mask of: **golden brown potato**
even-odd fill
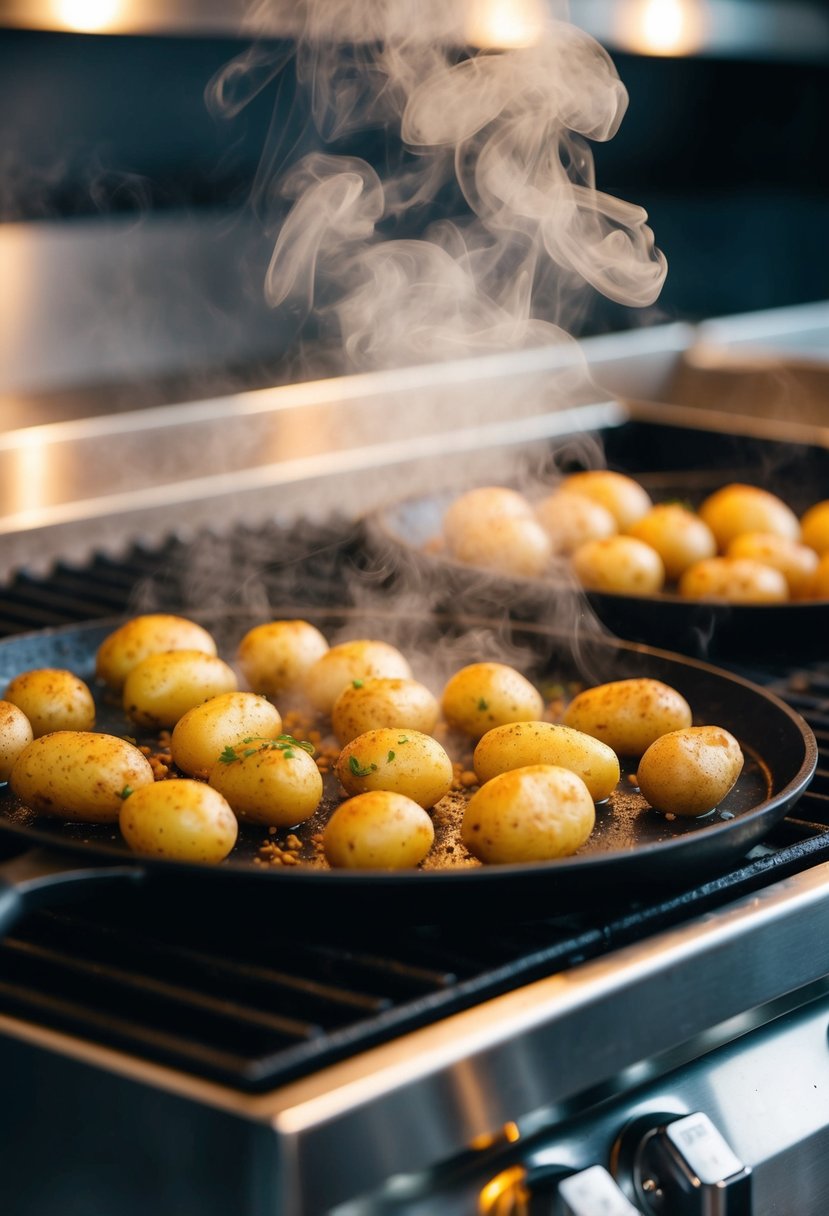
[[[28,719],[20,708],[8,701],[0,701],[0,781],[8,781],[14,763],[23,750],[33,739],[33,731]]]
[[[614,751],[598,739],[567,726],[540,721],[530,721],[503,725],[488,731],[476,745],[473,761],[474,771],[482,785],[502,772],[534,765],[554,765],[575,773],[583,780],[595,803],[603,801],[611,795],[620,778],[620,762]]]
[[[462,842],[478,860],[490,863],[513,863],[551,860],[572,854],[590,837],[595,821],[594,803],[582,779],[568,770],[550,765],[535,765],[504,772],[490,780],[473,795],[466,807],[461,830]]]
[[[228,692],[213,697],[187,711],[176,723],[171,740],[171,755],[177,767],[190,776],[207,777],[225,749],[233,748],[247,740],[259,742],[277,737],[282,730],[282,719],[277,709],[261,695],[247,692]]]
[[[584,690],[571,701],[564,713],[565,724],[600,740],[621,756],[641,756],[658,737],[671,731],[690,727],[692,720],[691,709],[684,697],[676,690],[660,681],[648,678],[632,678],[607,683]]]
[[[328,651],[328,642],[320,631],[308,621],[291,619],[273,621],[261,624],[248,631],[239,643],[237,657],[241,671],[252,690],[275,697],[298,686],[311,666]]]
[[[615,518],[605,506],[589,497],[561,489],[538,502],[535,507],[537,519],[549,536],[554,554],[569,556],[582,544],[590,540],[602,539],[615,535],[618,530]]]
[[[138,616],[126,622],[106,638],[99,648],[96,659],[96,675],[116,691],[120,691],[131,669],[151,654],[180,649],[197,650],[212,655],[217,653],[216,643],[210,634],[202,627],[189,619],[170,614],[159,613]]]
[[[425,808],[431,807],[450,790],[454,775],[452,762],[441,744],[431,736],[409,729],[376,729],[358,736],[342,749],[336,765],[336,775],[348,794],[354,795],[373,790],[386,790],[404,795]]]
[[[436,699],[428,688],[416,681],[403,679],[374,678],[354,681],[345,688],[334,704],[331,715],[333,730],[340,744],[344,745],[357,736],[369,730],[383,728],[409,728],[428,735],[433,731],[438,718],[439,707]]]
[[[589,498],[606,508],[614,518],[620,531],[626,531],[652,507],[652,501],[646,490],[632,478],[626,475],[604,469],[581,472],[567,476],[562,483],[562,490],[579,494]]]
[[[19,708],[29,720],[35,739],[52,731],[91,731],[95,723],[95,706],[93,697],[87,685],[70,671],[62,669],[42,668],[25,672],[13,678],[6,687],[4,698]]]
[[[665,570],[661,557],[651,546],[631,536],[618,535],[602,540],[588,541],[576,550],[572,558],[573,568],[581,584],[588,589],[610,594],[651,595],[661,592],[665,581]]]
[[[759,532],[772,533],[796,541],[800,539],[800,525],[794,513],[781,499],[761,488],[741,483],[730,483],[706,498],[699,508],[699,515],[710,528],[715,537],[719,550],[724,552],[735,537],[746,532]]]
[[[382,790],[374,790],[356,796],[342,803],[332,815],[324,831],[323,847],[326,858],[332,867],[356,869],[377,869],[394,870],[414,867],[427,855],[434,839],[434,829],[428,813],[415,801],[398,793]]]
[[[238,825],[234,815],[224,798],[215,790],[201,782],[184,778],[160,781],[136,791],[123,800],[119,819],[121,833],[132,850],[148,856],[203,863],[219,863],[230,853],[237,839]]]
[[[256,749],[251,752],[250,748],[236,749],[237,755],[224,754],[210,772],[209,784],[223,795],[239,819],[249,822],[276,827],[290,827],[309,819],[318,808],[323,796],[323,782],[318,768],[312,757],[300,742],[283,738],[250,745]]]
[[[532,517],[522,518],[507,517],[478,527],[459,536],[450,548],[451,554],[460,562],[504,575],[534,578],[542,577],[548,570],[552,551],[550,538],[541,524]]]
[[[304,692],[315,709],[323,713],[330,714],[334,704],[341,692],[356,680],[366,680],[370,678],[411,678],[412,674],[408,661],[394,646],[382,641],[360,639],[341,643],[332,647],[309,668],[304,679]]]
[[[815,550],[805,545],[778,535],[766,533],[743,533],[731,541],[726,552],[726,558],[748,559],[779,570],[787,581],[789,596],[793,599],[802,599],[809,595],[811,586],[818,564],[819,559]]]
[[[829,498],[815,504],[804,513],[801,520],[801,542],[813,549],[821,556],[829,550]]]
[[[23,803],[37,813],[71,821],[98,823],[114,823],[118,821],[122,800],[131,792],[152,784],[154,779],[150,763],[137,747],[123,739],[103,733],[64,731],[57,731],[36,739],[23,750],[13,765],[9,780],[12,790]]]
[[[544,704],[540,693],[521,673],[508,665],[491,662],[482,662],[464,666],[450,678],[445,687],[442,698],[443,713],[449,725],[474,737],[479,737],[495,726],[517,721],[538,720],[542,715]]]
[[[658,553],[662,560],[667,579],[677,580],[687,567],[698,561],[712,557],[716,554],[716,542],[713,534],[706,523],[691,511],[676,503],[663,503],[655,506],[629,528],[629,535],[647,544]]]
[[[476,488],[462,494],[451,503],[443,517],[443,533],[449,549],[454,552],[465,537],[486,531],[490,526],[506,519],[533,519],[532,506],[522,494],[508,488],[488,486]]]
[[[701,726],[670,732],[660,737],[649,747],[640,760],[637,779],[642,794],[654,809],[681,816],[694,817],[708,813],[719,804],[736,782],[743,768],[744,760],[739,743],[729,732],[718,726]]]
[[[820,558],[814,574],[810,581],[808,598],[813,599],[829,599],[829,551]]]
[[[197,650],[176,650],[151,655],[144,659],[131,670],[125,682],[123,692],[123,706],[126,713],[134,722],[150,729],[173,727],[188,710],[215,696],[236,690],[237,684],[235,675],[231,668],[219,658]]]
[[[784,576],[779,570],[759,562],[744,558],[716,557],[696,563],[685,571],[679,582],[678,589],[680,595],[690,599],[705,599],[720,600],[732,603],[779,603],[789,600],[788,585]]]

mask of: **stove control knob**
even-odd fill
[[[651,1127],[644,1135],[640,1134],[633,1158],[633,1189],[636,1197],[646,1211],[657,1216],[752,1216],[750,1171],[736,1155],[706,1114],[698,1112]]]
[[[560,1182],[557,1187],[561,1216],[640,1216],[639,1209],[635,1208],[619,1188],[609,1173],[601,1165],[595,1165],[571,1175]]]

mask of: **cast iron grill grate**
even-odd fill
[[[481,932],[426,925],[339,932],[335,926],[261,925],[241,932],[234,917],[191,918],[186,908],[126,895],[92,898],[68,911],[34,913],[0,945],[0,1012],[250,1091],[271,1088],[425,1024],[679,922],[829,857],[829,665],[790,673],[749,672],[802,712],[815,730],[821,751],[817,776],[790,816],[741,868],[690,889],[636,904],[595,903],[566,915],[525,923],[494,923]],[[238,529],[226,539],[172,540],[155,551],[136,546],[120,558],[99,557],[81,569],[61,564],[43,580],[22,575],[0,590],[0,630],[5,633],[148,609],[181,609],[193,604],[200,570],[223,568],[241,606],[250,607],[239,571],[253,566],[269,597],[328,605],[333,581],[342,586],[343,570],[360,562],[352,530],[337,525],[286,532],[275,525],[257,531]]]

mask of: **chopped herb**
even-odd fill
[[[351,686],[357,689],[364,687],[364,680],[360,679],[354,679]]]
[[[134,791],[132,787],[126,784],[120,792],[118,796],[123,800],[127,799]]]
[[[282,753],[285,758],[290,759],[294,758],[296,753],[289,748],[286,747],[282,749]]]
[[[392,762],[395,757],[395,753],[393,750],[389,750],[387,757],[387,762]]]
[[[482,697],[478,699],[477,707],[479,711],[486,711],[489,707],[488,702]]]
[[[223,750],[219,757],[219,762],[226,764],[232,763],[239,758],[236,751],[232,746],[228,745]]]
[[[362,768],[358,759],[354,756],[349,756],[349,768],[353,775],[360,777],[365,777],[377,769],[377,765],[372,763],[369,767]]]
[[[407,736],[403,735],[403,736],[399,737],[397,741],[398,745],[402,745],[410,741]]]

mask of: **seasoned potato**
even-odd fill
[[[338,697],[331,712],[333,730],[341,746],[369,730],[381,728],[410,728],[426,734],[433,732],[438,718],[439,706],[431,691],[417,681],[404,679],[374,678],[363,681],[357,680],[348,685]]]
[[[661,557],[651,546],[633,537],[618,535],[602,540],[589,541],[577,548],[572,557],[573,567],[580,582],[588,589],[614,594],[652,595],[662,590],[665,579],[665,570]]]
[[[96,660],[96,675],[116,691],[121,691],[128,674],[141,660],[152,654],[181,649],[196,650],[212,655],[217,653],[215,641],[206,630],[191,620],[171,614],[147,614],[132,618],[107,637],[98,649]]]
[[[817,567],[809,585],[809,598],[816,599],[829,599],[829,550],[820,559]]]
[[[354,795],[373,790],[386,790],[404,795],[425,808],[431,807],[450,790],[454,776],[452,762],[441,744],[430,736],[414,730],[376,729],[358,736],[344,747],[337,760],[336,775],[348,794]]]
[[[739,743],[728,731],[716,726],[701,726],[670,732],[660,737],[649,747],[640,760],[637,779],[642,794],[654,809],[681,816],[694,817],[708,813],[718,805],[733,786],[742,771],[744,760]]]
[[[4,699],[15,705],[27,716],[35,739],[52,731],[88,731],[93,729],[95,722],[95,706],[93,697],[87,685],[70,671],[62,669],[43,668],[30,670],[13,678],[6,687]]]
[[[237,684],[235,675],[231,668],[219,658],[197,650],[176,650],[151,655],[144,659],[128,674],[123,691],[123,704],[126,714],[139,725],[152,729],[171,727],[190,709],[215,696],[236,690]]]
[[[237,656],[240,669],[253,691],[276,697],[281,693],[294,689],[302,680],[309,669],[328,649],[328,642],[320,631],[306,620],[273,620],[257,626],[246,633],[239,644]]]
[[[23,750],[12,767],[9,783],[16,796],[36,813],[53,816],[64,820],[97,823],[117,822],[123,798],[130,792],[151,785],[154,779],[150,763],[137,747],[123,739],[103,733],[64,731],[57,731],[36,739]]]
[[[472,796],[465,810],[461,832],[463,842],[469,851],[480,860],[491,863],[512,863],[550,860],[572,854],[588,839],[595,823],[595,808],[590,793],[580,777],[566,769],[551,765],[534,765],[502,773],[486,783]]]
[[[260,743],[253,754],[245,754],[248,748],[236,759],[223,759],[211,769],[209,784],[224,796],[237,816],[244,821],[275,827],[291,827],[311,817],[319,806],[323,793],[322,778],[314,760],[298,742],[282,740]]]
[[[277,737],[282,729],[282,719],[277,709],[261,695],[245,692],[227,692],[213,697],[187,711],[176,723],[171,740],[171,755],[178,768],[189,775],[206,777],[225,749],[255,738],[257,742]]]
[[[238,825],[235,816],[226,801],[218,792],[202,782],[186,779],[167,779],[136,791],[123,800],[120,815],[120,830],[131,849],[141,854],[178,860],[206,863],[219,863],[230,853],[237,839]]]
[[[735,603],[777,603],[789,600],[789,591],[785,576],[772,566],[746,558],[716,557],[696,563],[685,571],[680,580],[678,588],[680,595],[690,599],[715,599]]]
[[[569,475],[563,481],[561,489],[585,496],[605,507],[613,517],[620,531],[626,531],[651,508],[652,502],[648,493],[640,484],[630,477],[610,470],[590,470]]]
[[[815,504],[804,513],[801,520],[801,542],[813,549],[821,556],[829,550],[829,498]]]
[[[726,558],[748,559],[779,570],[786,580],[790,597],[795,600],[807,597],[819,560],[815,550],[805,545],[778,535],[766,533],[743,533],[731,541],[726,552]]]
[[[583,780],[595,802],[603,801],[613,792],[620,778],[619,760],[614,751],[598,739],[567,726],[539,721],[530,721],[503,725],[488,731],[476,745],[473,762],[474,771],[482,784],[503,772],[534,765],[554,765],[575,773]]]
[[[691,511],[676,503],[664,503],[655,506],[629,528],[629,535],[647,544],[658,553],[662,560],[667,578],[673,580],[678,579],[685,569],[696,562],[716,555],[716,542],[713,534],[706,523]]]
[[[632,678],[598,685],[580,692],[565,709],[564,724],[600,740],[621,756],[641,756],[658,737],[671,731],[690,727],[692,720],[691,710],[686,700],[678,691],[658,680],[647,678]]]
[[[341,692],[354,681],[372,678],[411,678],[412,673],[408,662],[398,649],[385,642],[372,640],[353,640],[333,646],[308,669],[304,682],[304,690],[312,705],[322,713],[329,713]]]
[[[19,707],[8,701],[0,701],[0,781],[7,781],[14,763],[26,746],[31,743],[34,736],[29,720]]]
[[[570,555],[582,544],[590,540],[604,539],[615,534],[618,530],[615,518],[608,509],[599,502],[580,494],[563,490],[558,490],[537,503],[535,509],[538,520],[550,538],[553,554]]]
[[[521,673],[508,665],[491,662],[482,662],[464,666],[450,678],[445,687],[442,698],[442,710],[449,725],[477,738],[496,726],[511,722],[537,720],[543,712],[544,704],[540,693]]]
[[[741,483],[730,483],[706,498],[699,508],[699,515],[710,528],[714,535],[719,549],[724,552],[736,536],[746,532],[759,532],[772,533],[794,540],[800,540],[800,526],[796,516],[786,504],[776,496],[761,488]]]
[[[428,853],[434,839],[434,829],[428,813],[416,802],[401,794],[383,790],[372,790],[349,799],[340,805],[330,818],[323,835],[323,847],[326,858],[332,867],[394,870],[415,867]]]

